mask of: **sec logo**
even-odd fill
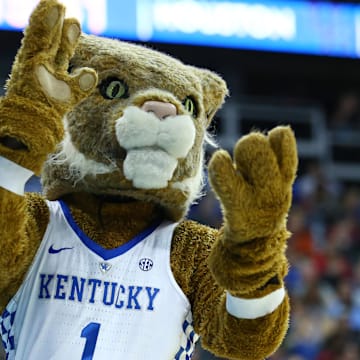
[[[139,266],[141,270],[146,271],[148,271],[152,269],[153,265],[153,261],[151,259],[147,258],[142,258],[139,262]]]

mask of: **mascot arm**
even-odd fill
[[[1,230],[0,241],[1,245],[0,268],[0,313],[4,309],[6,305],[18,289],[26,272],[34,257],[47,225],[49,213],[45,200],[38,194],[32,194],[28,193],[24,197],[0,188],[0,204],[1,208],[0,225]]]
[[[234,359],[263,359],[275,351],[282,342],[288,327],[289,303],[283,280],[287,272],[288,265],[285,255],[286,241],[290,234],[286,229],[286,220],[292,197],[292,187],[297,168],[297,155],[295,137],[289,127],[277,127],[265,135],[256,131],[244,137],[235,145],[234,163],[228,153],[222,150],[215,153],[209,164],[209,172],[210,182],[221,204],[224,217],[224,225],[214,237],[214,246],[203,249],[203,253],[209,253],[208,265],[200,265],[192,281],[197,284],[193,298],[194,324],[202,339],[203,346],[219,356]]]
[[[172,269],[176,280],[190,301],[196,333],[200,335],[203,347],[219,357],[228,359],[253,360],[264,359],[278,348],[287,329],[289,306],[287,296],[273,312],[265,307],[253,306],[252,315],[257,317],[249,318],[249,312],[244,314],[244,319],[231,315],[227,308],[227,291],[217,282],[209,269],[208,260],[215,242],[221,237],[222,232],[191,221],[184,221],[176,228],[172,249]],[[240,294],[239,299],[262,298],[282,287],[282,280],[280,285],[269,283],[265,286],[245,295]],[[260,309],[262,313],[266,309],[267,314],[258,318],[255,312]],[[243,312],[250,309],[245,302],[242,307]],[[241,277],[237,281],[241,286]],[[267,306],[274,306],[269,301]]]
[[[67,68],[80,34],[80,27],[76,20],[64,18],[65,8],[54,0],[41,0],[31,17],[20,48],[16,56],[6,88],[6,94],[0,101],[0,207],[1,211],[0,222],[0,241],[1,245],[0,268],[0,309],[17,288],[35,253],[46,226],[47,212],[43,210],[45,205],[44,201],[34,201],[24,195],[25,181],[34,173],[38,175],[47,156],[54,150],[57,143],[61,140],[63,133],[62,119],[67,111],[93,90],[97,80],[97,75],[92,69],[82,68],[68,75]],[[36,225],[33,206],[40,206],[41,220]]]

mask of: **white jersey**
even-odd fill
[[[48,202],[50,210],[50,221],[43,239],[32,265],[21,287],[9,304],[0,319],[0,329],[8,360],[102,360],[106,359],[139,360],[151,360],[190,359],[198,336],[193,332],[190,303],[174,279],[170,266],[170,253],[171,241],[176,224],[167,222],[162,223],[149,229],[119,248],[108,250],[104,249],[87,237],[75,223],[68,208],[63,202]]]

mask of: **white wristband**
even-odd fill
[[[25,184],[34,173],[31,171],[5,158],[0,156],[0,187],[4,188],[10,191],[19,195],[24,195]]]
[[[226,295],[226,308],[228,312],[235,317],[243,319],[253,319],[261,317],[271,313],[281,304],[285,296],[285,292],[284,288],[280,288],[275,291],[261,298],[251,299],[238,298],[233,296],[227,292]]]

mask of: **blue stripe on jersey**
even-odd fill
[[[188,321],[189,320],[185,320],[183,323],[182,327],[183,331],[183,336],[182,336],[180,349],[179,349],[174,358],[174,360],[190,360],[193,354],[195,347],[195,345],[199,337],[195,332],[193,328],[193,323]]]
[[[106,249],[102,247],[96,243],[83,232],[79,227],[74,220],[68,207],[62,200],[59,200],[61,207],[66,219],[73,230],[84,244],[87,247],[105,260],[108,260],[116,257],[128,251],[148,236],[160,225],[161,221],[155,223],[147,229],[134,238],[128,242],[114,249]]]
[[[175,356],[174,360],[191,360],[191,355],[188,355],[185,350],[184,348],[180,347],[179,351],[178,352]]]
[[[1,317],[0,318],[0,330],[2,341],[2,343],[6,353],[6,359],[9,359],[10,355],[14,355],[15,346],[13,326],[15,316],[16,312],[16,308],[12,311],[5,309]]]

